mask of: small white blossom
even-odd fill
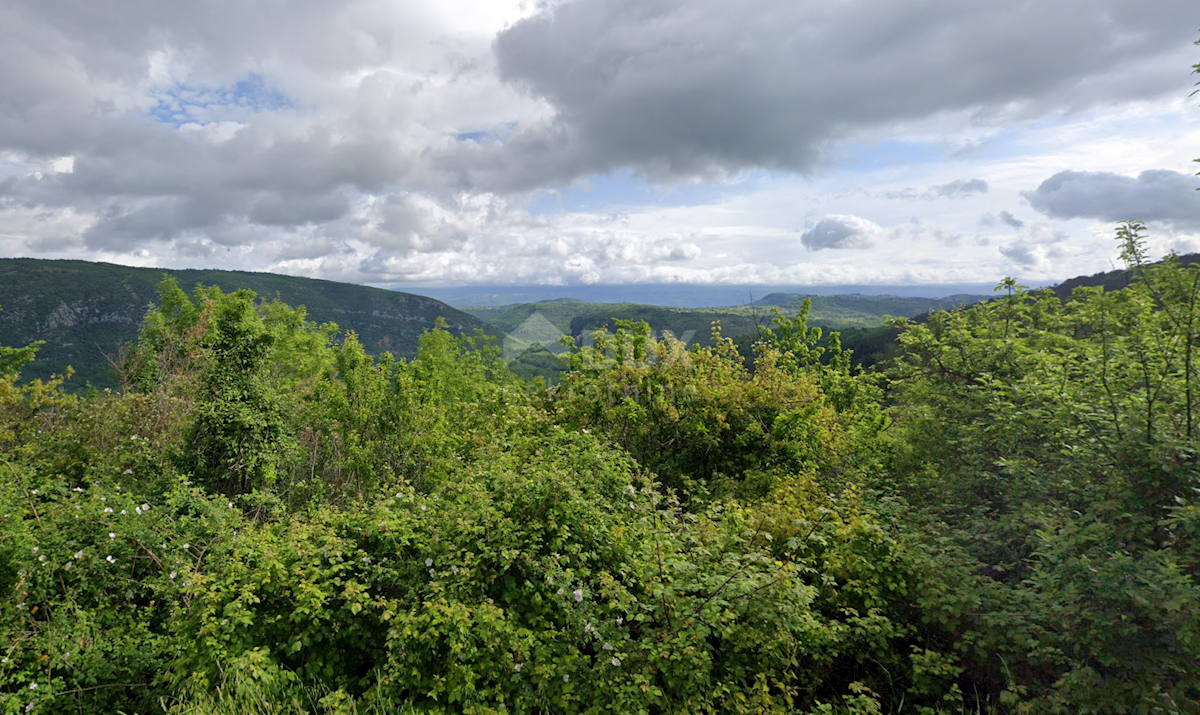
[[[363,556],[362,560],[364,564],[368,564],[371,562],[371,558],[368,556]]]
[[[621,666],[621,662],[618,658],[614,656],[611,660],[612,665],[616,667],[620,667]]]
[[[37,495],[39,494],[39,490],[35,489],[31,491],[32,496],[33,495]],[[35,687],[36,687],[36,685],[32,686]]]
[[[82,551],[77,551],[74,555],[75,560],[76,559],[81,559],[83,556],[83,551],[81,550]]]
[[[459,567],[455,566],[452,566],[452,571],[456,576],[459,572]]]
[[[563,682],[565,683],[569,682],[569,674],[564,674],[563,677]]]
[[[108,536],[110,539],[114,539],[116,538],[116,534],[113,532],[109,532]]]
[[[140,507],[135,507],[135,513],[139,515],[143,514],[142,513],[142,511]]]
[[[46,559],[45,555],[41,555],[38,557],[38,561],[40,562],[44,562]]]
[[[177,575],[176,571],[172,571],[169,575],[169,579],[173,580],[176,576]]]
[[[110,563],[115,563],[116,561],[114,557],[110,555],[106,557],[106,561]]]
[[[29,685],[29,689],[32,690],[36,690],[38,686],[36,682],[31,682]]]
[[[521,672],[523,665],[523,663],[518,663],[514,665],[514,670],[517,672]]]
[[[623,617],[618,617],[616,618],[616,622],[618,625],[622,625],[624,621]]]
[[[592,625],[589,621],[585,626],[585,634],[591,632],[592,630]]]
[[[576,602],[582,602],[583,598],[583,589],[576,589],[573,593]]]
[[[69,561],[64,565],[64,570],[70,570],[73,566],[73,562]]]
[[[425,505],[421,505],[420,507],[421,511],[425,511],[427,510],[427,506]]]
[[[132,469],[127,469],[123,471],[124,476],[125,475],[130,475],[134,472],[133,471]]]
[[[122,515],[127,515],[127,510],[122,509],[120,513]]]
[[[610,643],[606,643],[601,647],[606,651],[611,651],[613,648],[611,644]]]
[[[84,491],[81,487],[77,487],[73,489],[76,492],[82,492]]]
[[[431,567],[434,561],[430,558],[426,558],[425,563],[426,567]]]
[[[228,508],[230,508],[230,509],[234,508],[234,504],[232,502],[228,502]]]
[[[106,507],[104,510],[104,513],[112,513],[113,511],[114,510],[110,507]]]
[[[429,568],[429,573],[430,577],[434,577],[435,575],[435,570],[431,568],[430,570]]]
[[[150,510],[150,506],[146,503],[141,504],[141,510],[146,511]]]
[[[557,591],[557,595],[563,595],[564,591],[564,589],[563,588],[559,588]]]
[[[185,543],[182,546],[183,549],[186,550],[190,548],[190,544]]]
[[[32,547],[31,551],[33,554],[37,554],[39,550],[39,547]]]

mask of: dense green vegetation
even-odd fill
[[[343,713],[707,713],[1189,713],[1200,709],[1200,374],[1200,266],[1147,262],[1139,224],[1119,232],[1130,281],[1123,289],[1081,288],[1066,298],[1005,283],[999,300],[896,325],[903,350],[888,374],[858,370],[838,339],[808,326],[805,313],[774,316],[747,360],[721,333],[690,347],[639,322],[621,320],[587,346],[566,345],[569,371],[552,389],[514,377],[487,336],[461,337],[438,326],[422,335],[415,358],[371,357],[359,340],[278,301],[212,287],[186,293],[168,278],[120,367],[125,391],[74,395],[60,380],[17,380],[33,349],[0,351],[0,646],[0,707],[4,712]]]
[[[367,351],[375,356],[388,352],[401,356],[415,356],[419,335],[433,326],[439,317],[447,321],[455,332],[491,329],[473,317],[431,298],[343,283],[269,274],[208,270],[163,270],[78,261],[0,258],[0,344],[23,345],[39,340],[45,342],[34,361],[23,370],[24,377],[47,380],[71,367],[76,376],[65,386],[79,392],[89,385],[100,389],[120,386],[112,364],[121,346],[135,341],[142,320],[165,273],[189,289],[198,284],[220,285],[229,290],[246,288],[265,298],[277,298],[294,306],[304,306],[308,319],[320,323],[335,323],[345,330],[354,330]]]
[[[646,322],[653,334],[670,334],[688,344],[712,346],[711,324],[719,321],[722,334],[733,339],[745,359],[753,359],[753,345],[775,312],[792,319],[803,311],[810,325],[846,331],[845,336],[854,345],[858,363],[872,364],[895,353],[896,332],[884,324],[890,317],[913,317],[933,311],[977,302],[982,296],[957,295],[942,299],[863,295],[810,296],[788,293],[774,293],[748,305],[719,308],[677,308],[626,303],[605,304],[566,299],[509,305],[467,307],[463,309],[505,334],[505,354],[514,373],[527,379],[538,377],[555,383],[564,371],[556,340],[564,334],[585,342],[594,330],[612,330],[618,321]]]

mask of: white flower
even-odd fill
[[[612,665],[616,667],[620,667],[621,663],[621,662],[618,658],[614,656],[611,660]]]
[[[128,511],[123,509],[120,513],[122,515],[127,515]]]
[[[576,602],[582,602],[583,598],[583,589],[576,589],[573,593]]]
[[[611,644],[610,643],[606,643],[601,647],[606,651],[611,651],[613,648]]]
[[[186,543],[182,545],[182,547],[185,551],[186,550],[190,548],[190,545]]]
[[[455,566],[452,566],[452,571],[456,576],[459,572],[459,567]]]
[[[592,630],[592,625],[589,621],[585,626],[585,634],[591,632]]]
[[[430,557],[425,560],[425,566],[427,567],[431,567],[433,563],[433,561]]]
[[[82,492],[84,491],[81,487],[77,487],[73,490],[76,492]]]
[[[114,539],[116,538],[116,534],[113,532],[109,532],[108,536],[109,536],[110,539]]]
[[[565,683],[569,682],[569,674],[564,674],[563,677],[563,682]]]
[[[29,689],[32,690],[36,690],[38,686],[36,682],[31,682],[29,685]]]
[[[228,508],[230,508],[230,509],[234,508],[234,504],[232,502],[228,502]]]
[[[584,428],[581,430],[583,434],[590,434],[589,430],[585,428]]]
[[[363,556],[362,560],[364,564],[368,564],[371,562],[371,558],[368,556]]]
[[[626,485],[625,489],[632,495],[636,494],[636,490],[634,486],[632,485]]]
[[[622,625],[624,621],[623,617],[621,617],[617,616],[616,621],[618,625]]]
[[[75,559],[81,559],[83,556],[83,552],[82,550],[75,553],[74,556]]]
[[[435,570],[431,568],[430,570],[429,568],[429,573],[430,577],[434,577],[435,575]]]
[[[427,506],[425,505],[421,505],[420,507],[421,511],[425,511],[427,510]]]
[[[630,502],[629,505],[630,509],[636,509],[636,505],[632,502]]]
[[[46,559],[45,555],[40,555],[38,558],[39,562],[44,562]]]
[[[110,563],[115,563],[116,561],[114,557],[110,555],[106,557],[106,561]]]
[[[129,475],[133,474],[133,470],[131,469],[125,469],[123,472],[124,475]]]
[[[521,672],[523,665],[523,663],[518,663],[514,665],[514,670],[517,672]]]
[[[172,571],[169,575],[169,579],[173,580],[176,576],[177,575],[176,571]]]
[[[563,588],[559,588],[557,591],[557,595],[561,595],[564,593],[564,589]]]
[[[73,566],[73,562],[69,561],[64,565],[64,570],[70,570]]]
[[[139,507],[135,507],[135,512],[136,514],[141,515],[142,513],[142,509]]]
[[[39,490],[35,489],[31,491],[32,496],[33,495],[37,495],[39,494]],[[36,685],[33,685],[33,687],[36,687]]]
[[[150,510],[150,506],[146,503],[141,504],[141,510],[146,511]]]
[[[31,551],[33,554],[37,554],[39,550],[39,547],[32,547]]]
[[[104,510],[104,513],[112,513],[113,511],[114,510],[110,507],[106,507]]]

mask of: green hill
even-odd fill
[[[309,319],[317,323],[334,322],[344,331],[353,329],[369,352],[408,356],[415,354],[418,336],[442,317],[456,333],[482,327],[495,336],[500,334],[476,318],[432,298],[344,283],[263,273],[209,270],[171,270],[129,267],[83,261],[26,259],[0,259],[0,345],[19,346],[38,340],[46,341],[35,361],[21,372],[25,378],[45,378],[72,366],[75,370],[74,386],[115,387],[115,380],[107,356],[115,355],[120,345],[134,341],[148,305],[157,299],[156,287],[165,274],[172,275],[188,293],[196,284],[217,285],[227,292],[247,288],[264,298],[276,298],[292,306],[305,306]]]

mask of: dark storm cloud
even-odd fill
[[[815,167],[828,143],[852,131],[964,109],[984,118],[1017,107],[1034,114],[1182,91],[1187,82],[1180,56],[1194,35],[1194,0],[1024,1],[899,0],[886,3],[800,3],[787,0],[575,0],[514,25],[496,38],[495,51],[502,78],[549,102],[557,113],[546,126],[526,128],[495,153],[468,146],[447,162],[464,182],[519,189],[627,165],[658,177],[717,173],[756,167],[804,172]]]
[[[1036,210],[1055,218],[1087,218],[1113,222],[1129,220],[1164,221],[1181,227],[1200,228],[1200,181],[1196,177],[1169,170],[1150,170],[1133,177],[1106,172],[1088,172],[1062,171],[1045,180],[1036,190],[1024,192],[1024,196]]]

